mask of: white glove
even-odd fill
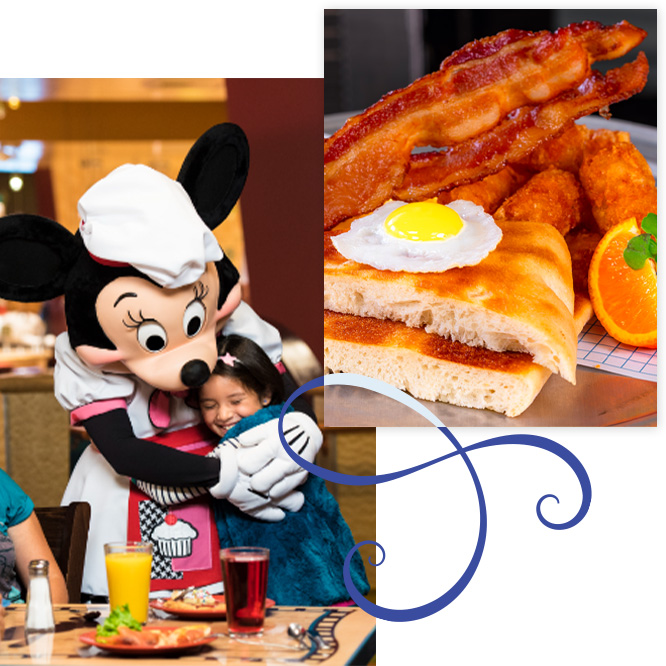
[[[227,500],[243,512],[258,519],[271,522],[278,522],[285,517],[284,509],[291,511],[298,511],[304,503],[304,497],[301,492],[295,491],[277,501],[264,494],[257,493],[250,487],[250,476],[240,473],[237,483]]]
[[[243,512],[256,518],[267,521],[276,522],[282,520],[285,515],[284,510],[299,511],[305,501],[302,493],[294,491],[276,500],[263,493],[257,492],[251,488],[249,475],[239,472],[237,461],[238,448],[228,441],[217,446],[215,450],[207,455],[219,457],[221,462],[220,481],[208,490],[212,495],[220,499],[226,499]]]
[[[211,495],[219,499],[226,499],[230,494],[238,482],[239,472],[237,462],[237,450],[232,446],[218,445],[212,452],[208,454],[208,458],[214,456],[220,458],[220,474],[218,483],[208,489]]]
[[[250,475],[251,488],[274,499],[285,497],[307,479],[308,473],[291,458],[284,449],[279,436],[278,426],[277,418],[245,432],[233,440],[239,447],[237,454],[237,462],[240,473]],[[290,412],[283,418],[283,431],[285,439],[293,451],[309,462],[313,462],[323,442],[323,435],[315,422],[303,412]]]

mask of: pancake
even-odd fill
[[[533,362],[575,384],[577,336],[573,318],[574,298],[570,255],[562,236],[550,225],[518,221],[499,221],[503,236],[497,248],[477,265],[451,269],[441,273],[414,273],[383,271],[345,259],[333,246],[330,236],[347,231],[348,221],[325,234],[324,259],[324,308],[339,313],[390,320],[473,347],[483,347],[488,350],[524,352],[530,355]]]
[[[493,410],[514,418],[526,410],[536,397],[552,373],[544,367],[535,363],[529,354],[522,352],[500,352],[478,347],[472,347],[398,322],[325,311],[324,324],[324,364],[327,372],[352,372],[384,381],[422,399],[445,402],[459,406]],[[591,303],[586,297],[575,295],[575,331],[579,332],[592,314]]]

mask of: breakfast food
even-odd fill
[[[577,179],[571,172],[552,167],[535,174],[527,183],[504,201],[495,214],[496,220],[527,220],[553,225],[563,237],[589,216],[589,206],[582,187]]]
[[[510,146],[533,149],[541,141],[559,132],[570,121],[625,98],[642,89],[647,73],[647,64],[643,54],[635,61],[609,73],[604,77],[590,68],[592,62],[616,58],[625,54],[643,40],[645,32],[625,22],[606,27],[594,22],[586,22],[550,33],[509,30],[469,44],[453,54],[442,63],[439,71],[421,78],[406,88],[390,93],[364,112],[352,118],[324,144],[324,228],[328,229],[344,219],[372,211],[392,197],[410,200],[399,193],[408,190],[403,181],[410,179],[414,164],[425,164],[426,170],[415,179],[440,190],[484,177],[505,166]],[[414,146],[449,146],[448,151],[428,157],[411,155]],[[436,179],[431,172],[444,169],[449,178]],[[463,145],[463,149],[455,153],[451,146]],[[515,151],[514,161],[523,155]]]
[[[103,646],[128,646],[154,648],[175,647],[185,647],[196,643],[211,634],[211,627],[207,625],[190,625],[174,628],[147,628],[133,629],[120,624],[116,633],[111,635],[97,638],[97,643]]]
[[[526,157],[542,142],[549,139],[568,127],[573,120],[597,111],[602,112],[608,105],[622,100],[642,90],[647,80],[648,69],[647,60],[643,54],[639,54],[634,62],[609,71],[605,77],[594,71],[576,90],[561,94],[553,100],[542,104],[524,106],[511,113],[494,128],[474,138],[450,147],[445,151],[421,152],[410,156],[408,169],[400,186],[393,190],[394,197],[406,200],[414,200],[432,195],[439,190],[477,180],[500,169],[507,164],[518,162]]]
[[[132,615],[127,604],[114,607],[103,623],[98,626],[94,633],[93,643],[104,646],[127,646],[153,648],[168,647],[185,647],[211,634],[211,627],[204,625],[189,625],[177,628],[143,627]],[[87,642],[87,638],[81,637]]]
[[[588,276],[590,263],[595,250],[602,237],[599,232],[585,228],[580,228],[566,235],[565,239],[571,256],[573,285],[575,293],[585,295],[589,294],[588,285]]]
[[[168,611],[189,611],[203,609],[213,611],[226,611],[226,603],[222,600],[218,599],[205,590],[201,589],[195,589],[189,591],[183,595],[179,590],[171,594],[171,598],[164,600],[161,604],[161,608]]]
[[[325,234],[324,265],[325,287],[324,308],[342,313],[400,321],[411,327],[424,327],[426,331],[473,346],[481,346],[498,351],[525,351],[533,355],[535,361],[575,384],[576,336],[573,320],[574,297],[569,254],[562,236],[552,226],[531,222],[499,222],[503,237],[497,248],[478,264],[436,273],[418,273],[382,271],[345,259],[333,246],[332,238],[338,230]]]
[[[540,144],[533,150],[518,162],[525,168],[537,172],[552,168],[560,169],[574,173],[578,173],[583,159],[584,146],[586,146],[593,132],[586,126],[582,124],[573,124],[558,135]]]
[[[594,61],[620,57],[640,43],[647,33],[623,21],[611,27],[588,21],[553,32],[530,33],[512,30],[469,44],[445,60],[439,71],[387,96],[348,122],[324,143],[324,249],[325,367],[328,372],[355,372],[386,381],[420,398],[497,411],[513,417],[528,408],[552,372],[575,384],[577,335],[593,312],[588,293],[588,266],[607,222],[632,211],[656,211],[656,187],[649,168],[626,132],[592,129],[572,121],[596,111],[607,118],[609,105],[643,90],[649,69],[644,55],[603,75],[589,68]],[[433,201],[450,210],[484,212],[495,221],[478,227],[468,255],[461,256],[471,238],[444,224],[445,239],[435,238],[440,228],[413,216],[400,243],[393,237],[391,216],[422,201],[436,211]],[[413,147],[425,145],[443,149],[412,153]],[[638,200],[629,208],[634,182]],[[490,230],[501,230],[499,243]],[[609,174],[602,174],[606,162],[612,167]]]
[[[341,372],[353,372],[376,378],[409,392],[416,397],[470,408],[487,409],[513,417],[517,416],[530,406],[552,373],[546,368],[535,363],[531,355],[520,352],[498,352],[479,347],[472,347],[391,320],[360,317],[325,311],[324,325],[326,363]],[[591,316],[591,305],[588,299],[577,295],[574,308],[574,319],[577,332]]]
[[[395,201],[388,202],[369,215],[358,218],[353,221],[349,230],[331,237],[332,244],[346,258],[381,270],[406,271],[414,273],[441,272],[456,267],[476,264],[494,250],[503,235],[491,216],[485,213],[482,208],[467,201],[459,200],[444,206],[436,202],[407,203]]]
[[[481,206],[487,213],[492,215],[502,203],[529,179],[532,173],[518,165],[508,165],[496,173],[488,176],[478,181],[457,187],[450,190],[440,192],[437,196],[437,201],[442,204],[447,204],[457,200],[465,200]]]
[[[616,225],[632,217],[640,221],[648,214],[657,210],[657,192],[653,175],[647,162],[631,142],[618,142],[601,148],[585,158],[580,169],[580,178],[592,206],[592,212],[600,232],[605,233]]]
[[[616,225],[605,234],[595,250],[589,268],[589,290],[595,312],[599,320],[607,331],[616,339],[627,344],[650,348],[657,348],[657,277],[656,264],[645,258],[639,268],[631,268],[624,259],[625,250],[631,240],[639,237],[646,224],[646,219],[641,224],[641,229],[634,217]],[[654,229],[656,235],[656,216],[652,216]]]

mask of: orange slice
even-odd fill
[[[642,233],[637,224],[635,218],[630,218],[612,228],[605,234],[595,250],[590,264],[588,279],[590,296],[596,316],[609,334],[618,341],[629,345],[653,348],[657,348],[657,276],[656,267],[653,261],[647,259],[642,269],[636,270],[629,267],[624,260],[623,253],[629,239]]]

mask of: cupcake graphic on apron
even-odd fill
[[[152,540],[156,543],[161,554],[166,557],[172,558],[189,557],[192,553],[192,541],[198,537],[198,531],[189,523],[176,517],[173,513],[168,513],[163,522],[158,525],[153,531],[151,535]]]

